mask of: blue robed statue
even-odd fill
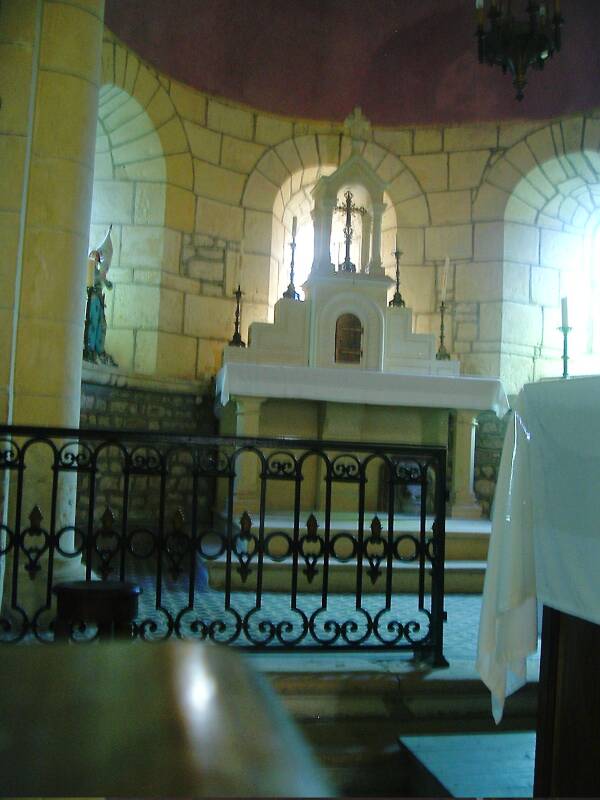
[[[84,333],[84,340],[83,359],[95,363],[101,363],[111,366],[118,366],[110,354],[105,351],[106,325],[104,290],[112,290],[112,284],[107,277],[113,253],[111,234],[112,225],[110,225],[105,237],[101,244],[96,248],[91,250],[88,257],[87,300]]]

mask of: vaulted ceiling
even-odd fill
[[[384,126],[548,117],[600,107],[600,0],[561,0],[565,20],[563,48],[542,72],[530,72],[524,102],[516,102],[510,78],[499,69],[477,64],[473,0],[106,0],[105,22],[112,31],[143,58],[173,78],[204,91],[274,113],[314,119],[341,120],[358,104],[372,121]],[[527,0],[513,0],[513,8],[522,14]]]

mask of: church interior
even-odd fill
[[[0,762],[16,764],[0,784],[8,794],[313,796],[532,796],[541,794],[585,793],[599,779],[558,733],[542,753],[540,733],[569,709],[552,694],[559,680],[540,655],[536,632],[499,726],[492,720],[489,691],[475,670],[479,619],[494,514],[519,448],[529,439],[553,398],[552,426],[577,421],[554,447],[578,441],[579,462],[551,447],[543,452],[565,464],[556,499],[566,504],[566,486],[597,512],[598,500],[579,484],[596,479],[600,423],[594,408],[600,368],[600,89],[600,4],[595,0],[420,0],[0,0],[0,243],[0,635],[3,683],[46,706],[49,727],[33,738],[34,701],[5,705],[0,730]],[[135,642],[94,646],[45,646],[60,634],[60,581],[125,586],[140,585],[126,600],[142,611]],[[65,685],[76,687],[64,716],[77,731],[79,702],[104,718],[121,709],[134,722],[108,746],[92,725],[80,760],[96,766],[24,781],[28,752],[40,753],[64,704]],[[136,743],[148,749],[107,784],[85,776]],[[598,664],[600,617],[582,612],[587,664]],[[219,726],[200,730],[211,701],[229,692],[240,701],[240,713],[219,706]],[[156,694],[151,714],[139,688],[146,674],[154,687],[188,681],[188,692]],[[559,632],[558,613],[578,615],[586,599],[544,614],[544,631]],[[96,696],[79,687],[77,674],[98,669],[115,681],[98,678]],[[83,617],[71,616],[66,639],[85,638]],[[559,647],[585,648],[565,622]],[[581,769],[581,783],[556,765],[569,761]],[[519,608],[538,620],[534,593]],[[45,753],[48,764],[80,734]],[[532,488],[534,510],[524,527],[533,530],[540,518]],[[155,649],[138,640],[170,639]],[[490,560],[488,595],[497,589]],[[538,572],[539,603],[548,601]],[[162,752],[165,767],[147,767]]]

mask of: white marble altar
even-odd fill
[[[389,302],[395,283],[385,275],[381,260],[381,230],[385,185],[354,147],[352,155],[336,172],[318,181],[313,191],[314,259],[310,275],[304,286],[305,300],[282,298],[275,305],[273,323],[252,323],[246,348],[232,346],[225,349],[222,368],[217,377],[217,412],[221,420],[221,432],[241,436],[291,436],[323,440],[448,445],[448,420],[450,411],[457,411],[456,437],[453,446],[453,482],[452,501],[455,514],[465,517],[481,516],[473,491],[475,429],[477,413],[491,409],[502,416],[509,408],[500,380],[490,378],[461,377],[459,360],[437,360],[435,335],[413,332],[412,310]],[[341,196],[346,196],[346,232],[353,196],[360,198],[360,214],[370,219],[362,228],[362,249],[371,255],[357,267],[349,261],[349,243],[344,262],[335,267],[330,258],[332,215],[340,210]],[[256,480],[246,475],[238,480],[238,495],[246,506],[255,506]],[[316,483],[312,501],[318,508],[319,490]],[[370,500],[376,507],[376,492]]]

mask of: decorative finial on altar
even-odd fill
[[[361,143],[370,139],[371,135],[371,123],[362,113],[361,108],[357,106],[349,116],[345,119],[344,124],[345,131],[352,141],[352,150],[357,151]]]
[[[234,329],[234,333],[232,339],[229,343],[229,346],[241,347],[245,347],[246,345],[241,336],[240,329],[240,314],[241,300],[242,294],[241,287],[239,283],[234,295],[236,299],[236,305]]]

